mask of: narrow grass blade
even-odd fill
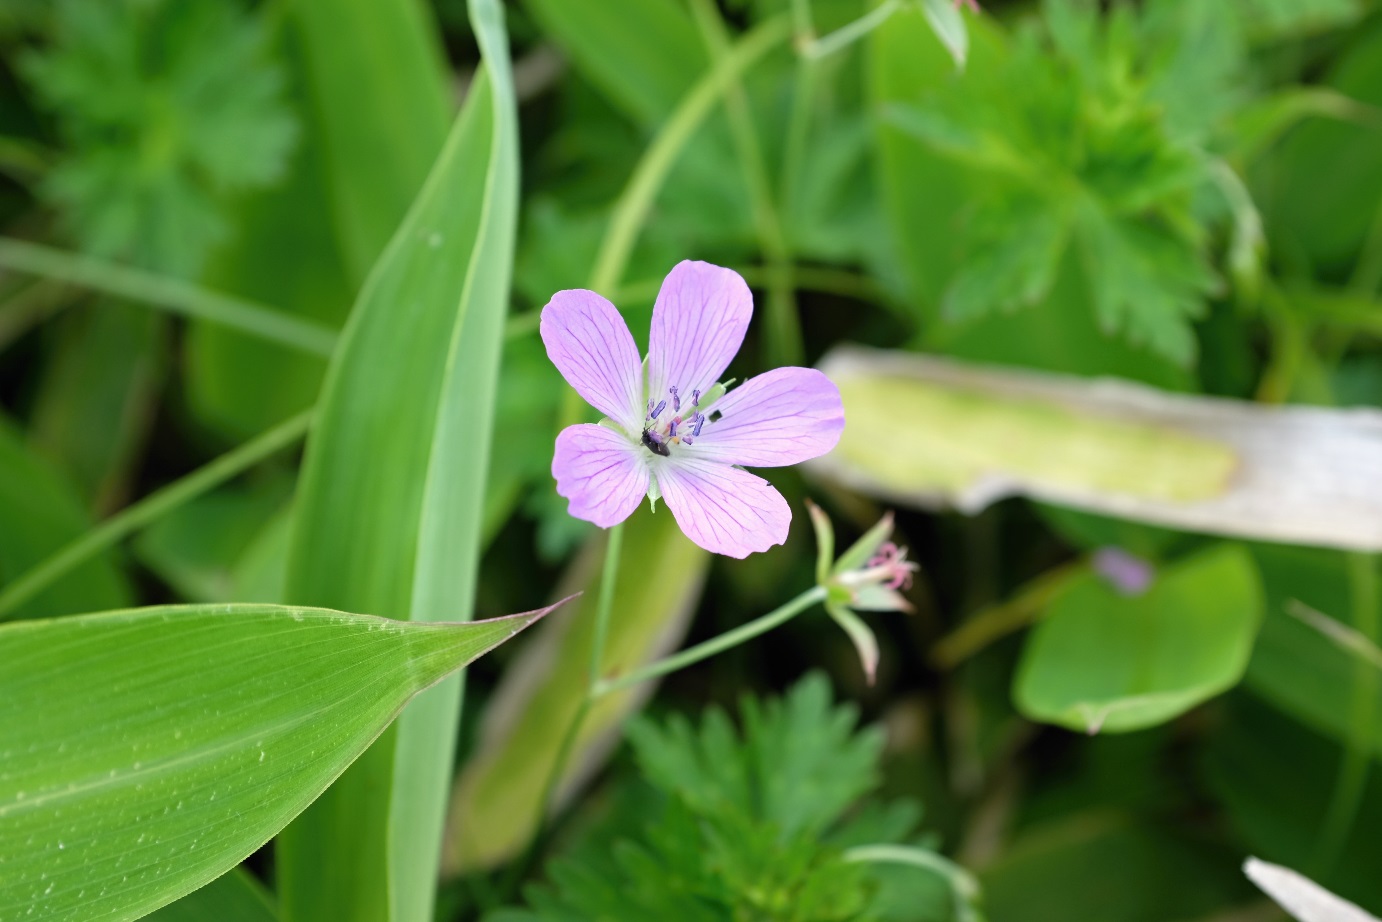
[[[335,344],[336,331],[324,325],[297,317],[251,301],[207,290],[189,283],[100,259],[10,238],[0,238],[0,266],[116,296],[137,304],[155,307],[183,316],[206,320],[273,342],[313,354],[329,356]]]

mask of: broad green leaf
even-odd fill
[[[1254,196],[1259,201],[1274,251],[1286,252],[1324,269],[1346,268],[1357,255],[1373,225],[1382,196],[1382,172],[1375,168],[1382,157],[1382,133],[1373,125],[1352,124],[1318,118],[1302,125],[1259,161],[1249,177]],[[1369,106],[1382,106],[1382,23],[1375,20],[1365,28],[1354,30],[1346,50],[1337,58],[1323,82],[1332,89]]]
[[[289,6],[303,57],[313,118],[321,133],[319,154],[340,251],[354,285],[364,279],[418,192],[446,138],[449,89],[440,40],[427,5],[419,0],[297,0]]]
[[[519,853],[536,830],[541,800],[563,736],[575,716],[588,684],[596,592],[588,590],[565,616],[537,634],[506,671],[505,678],[484,714],[479,747],[457,781],[448,827],[445,870],[454,873],[490,868]],[[678,646],[695,606],[711,558],[685,538],[670,515],[642,510],[627,522],[619,582],[613,599],[605,663],[605,674],[617,675],[658,658]],[[558,802],[569,801],[607,758],[623,720],[645,700],[655,686],[650,683],[602,698],[591,711],[574,746],[567,770],[554,791]],[[597,587],[603,560],[604,541],[589,544],[557,591]]]
[[[1093,572],[1079,578],[1051,603],[1048,613],[1027,641],[1014,683],[1014,697],[1019,710],[1032,719],[1090,732],[1135,730],[1165,722],[1237,683],[1245,671],[1262,612],[1262,589],[1252,557],[1241,548],[1225,544],[1168,567],[1143,595],[1123,595]]]
[[[237,567],[268,525],[285,506],[292,481],[283,476],[257,485],[253,488],[226,487],[197,498],[163,516],[135,540],[134,549],[140,561],[177,592],[182,601],[200,603],[240,601],[270,602],[277,598],[243,594],[237,578]]]
[[[547,35],[555,39],[572,58],[576,66],[622,110],[643,125],[653,125],[665,118],[709,65],[709,56],[686,9],[674,0],[531,0],[525,5]]]
[[[151,922],[276,922],[278,915],[274,903],[261,884],[242,868],[237,868],[146,917]]]
[[[305,131],[284,186],[246,202],[235,224],[233,243],[213,260],[207,278],[215,287],[277,305],[298,315],[334,325],[341,323],[352,297],[415,197],[446,136],[449,91],[438,39],[421,0],[348,0],[306,0],[287,5],[289,28],[283,30],[282,50]],[[308,407],[320,387],[325,363],[232,332],[198,323],[189,339],[191,388],[194,405],[211,422],[236,437],[248,436]]]
[[[320,794],[384,729],[412,698],[546,614],[546,609],[482,622],[417,624],[328,610],[255,605],[155,607],[0,626],[0,865],[0,919],[132,920],[211,881],[242,861]]]
[[[310,115],[310,93],[301,44],[294,29],[282,29],[281,54],[289,65],[290,83],[304,129],[282,185],[250,197],[237,209],[228,246],[213,256],[202,281],[213,288],[281,308],[285,316],[339,329],[361,279],[349,270],[334,233],[324,162],[328,154],[320,127]],[[318,395],[327,362],[217,325],[199,322],[190,325],[186,342],[189,402],[200,420],[235,439],[249,437],[310,406]]]
[[[78,486],[90,507],[102,511],[122,505],[130,471],[146,437],[163,375],[167,325],[164,317],[127,305],[100,301],[85,311],[70,314],[60,320],[57,348],[42,381],[30,427],[34,448],[54,461]]]
[[[518,188],[516,107],[500,6],[493,0],[474,0],[470,10],[484,61],[433,173],[362,290],[329,371],[317,423],[308,444],[296,505],[286,598],[418,619],[465,619],[472,609],[499,357],[509,288]],[[460,700],[458,679],[423,697],[384,738],[280,839],[276,853],[285,915],[295,920],[423,920],[431,917]]]
[[[938,316],[941,294],[953,271],[954,233],[964,205],[974,197],[975,174],[935,151],[884,118],[878,118],[876,143],[881,197],[920,318],[933,319]],[[981,21],[973,23],[972,65],[961,78],[955,74],[953,63],[923,17],[898,15],[875,30],[868,44],[867,66],[872,107],[878,112],[893,104],[918,102],[926,92],[956,79],[984,80],[1006,54],[1000,32]]]
[[[92,525],[83,503],[71,486],[47,462],[29,452],[8,421],[0,417],[0,584],[6,585],[84,533]],[[80,566],[65,579],[39,593],[16,609],[17,617],[44,617],[128,604],[131,596],[124,578],[109,555],[103,555]]]

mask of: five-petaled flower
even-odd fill
[[[712,552],[740,558],[785,542],[792,514],[787,502],[768,482],[740,468],[786,466],[817,457],[835,447],[845,422],[838,388],[818,370],[789,367],[766,372],[727,392],[718,380],[742,344],[752,313],[752,296],[742,277],[730,270],[701,262],[682,261],[665,278],[654,307],[646,365],[621,315],[608,300],[587,289],[557,292],[541,313],[541,334],[550,358],[576,392],[607,417],[601,424],[577,424],[564,429],[557,438],[552,468],[558,493],[569,500],[569,513],[605,528],[631,516],[644,496],[664,501],[684,533],[698,545]]]

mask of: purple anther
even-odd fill
[[[692,405],[698,407],[701,394],[701,392],[698,388],[693,391]]]
[[[654,409],[649,414],[650,419],[656,420],[665,407],[667,402],[665,399],[658,403]]]
[[[670,421],[667,434],[669,438],[675,438],[678,426],[681,421],[681,417],[675,417]]]
[[[705,422],[706,418],[704,414],[697,413],[694,418],[694,425],[690,436],[698,437]]]
[[[683,436],[681,440],[683,444],[688,445],[693,445],[693,438],[690,434],[686,436]]]
[[[678,390],[676,386],[672,386],[668,388],[672,398],[674,412],[679,412],[681,407],[681,402],[678,394]]]
[[[649,398],[647,405],[647,416],[651,418],[655,404],[653,400]]]

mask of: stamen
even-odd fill
[[[681,442],[686,445],[693,445],[693,437],[690,435],[686,435],[681,438]]]
[[[665,407],[667,402],[665,399],[657,404],[655,409],[652,410],[649,415],[651,419],[656,420]]]
[[[681,407],[681,402],[678,394],[678,390],[676,386],[671,386],[669,389],[672,399],[674,412],[679,412]]]
[[[669,424],[667,434],[669,438],[675,438],[678,426],[681,421],[681,417],[674,417]]]
[[[706,420],[705,414],[697,413],[694,418],[694,424],[691,435],[697,437],[700,435],[702,427]]]
[[[692,405],[698,407],[701,394],[701,391],[698,389],[693,390]]]

